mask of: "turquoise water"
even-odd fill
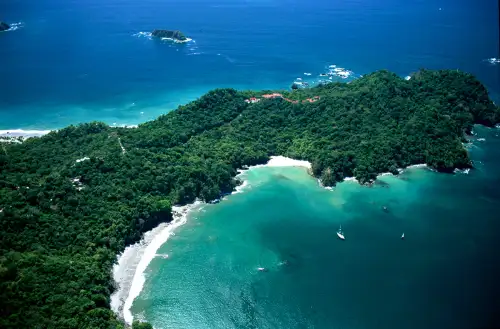
[[[244,192],[232,195],[219,204],[206,206],[191,215],[188,222],[157,252],[170,255],[168,259],[157,258],[150,264],[144,289],[133,305],[132,312],[138,318],[148,319],[156,328],[462,328],[485,328],[499,323],[494,311],[498,309],[498,245],[500,193],[498,187],[500,171],[496,165],[499,156],[500,130],[477,127],[477,138],[487,138],[484,142],[475,140],[469,148],[477,167],[468,174],[458,173],[454,175],[439,174],[425,169],[409,169],[399,176],[382,176],[374,187],[363,187],[354,182],[342,182],[332,191],[324,189],[302,168],[257,168],[246,172],[245,176],[249,183]],[[335,233],[341,224],[346,237],[345,241],[338,240]],[[258,272],[257,267],[266,267],[267,272]]]
[[[496,96],[500,90],[500,65],[490,65],[485,59],[499,56],[498,5],[497,0],[442,0],[438,2],[431,0],[405,2],[393,0],[376,1],[360,0],[337,1],[319,0],[313,2],[290,0],[146,0],[142,1],[120,0],[47,0],[43,1],[19,0],[15,1],[0,1],[0,20],[10,23],[23,21],[23,27],[0,35],[0,129],[45,129],[60,128],[74,123],[99,120],[112,124],[135,124],[152,119],[217,87],[233,87],[241,89],[288,88],[296,77],[316,80],[326,66],[334,64],[348,69],[359,75],[382,69],[388,69],[404,76],[423,67],[431,69],[458,68],[475,74]],[[138,32],[151,31],[155,28],[180,29],[196,41],[185,45],[174,45],[137,36]]]

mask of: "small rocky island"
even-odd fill
[[[156,29],[152,32],[152,36],[164,39],[171,39],[176,42],[186,42],[191,40],[185,36],[181,31],[175,30],[168,30]]]
[[[10,27],[8,24],[1,21],[0,22],[0,32],[5,31],[11,28]]]

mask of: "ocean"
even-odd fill
[[[145,275],[128,273],[123,282],[138,298],[129,298],[131,316],[151,322],[155,328],[368,328],[481,328],[500,327],[496,313],[500,308],[498,241],[500,194],[500,130],[478,127],[468,148],[476,168],[467,173],[439,174],[423,168],[408,169],[399,176],[382,176],[373,187],[364,187],[350,180],[330,190],[324,189],[302,168],[259,167],[242,173],[247,185],[218,204],[197,206],[185,216],[171,237],[162,236],[157,250],[138,252],[125,263],[139,265]],[[403,77],[419,69],[460,69],[474,74],[486,85],[495,101],[500,102],[500,66],[489,63],[486,59],[499,56],[498,2],[493,0],[469,1],[462,0],[374,1],[217,0],[211,1],[48,0],[40,2],[21,0],[0,2],[0,20],[21,25],[16,30],[0,33],[0,134],[14,129],[31,130],[57,129],[72,124],[97,120],[113,125],[132,125],[156,118],[214,88],[261,89],[288,88],[298,78],[314,83],[330,64],[345,68],[355,78],[375,70],[388,69]],[[146,33],[156,28],[179,29],[194,41],[181,45],[150,39]],[[347,240],[341,242],[335,234],[341,225]]]
[[[118,125],[131,125],[153,119],[217,87],[233,87],[239,89],[288,88],[297,77],[316,80],[329,64],[348,69],[358,76],[380,69],[387,69],[404,76],[421,68],[438,69],[461,69],[475,74],[492,92],[497,99],[500,88],[500,64],[492,65],[486,59],[499,56],[498,3],[494,0],[442,0],[438,2],[429,0],[403,2],[394,0],[374,1],[363,0],[333,1],[320,0],[309,2],[290,0],[173,0],[169,1],[151,0],[140,1],[120,0],[52,0],[38,1],[0,1],[0,19],[9,23],[23,23],[19,29],[0,34],[0,130],[19,129],[41,130],[62,128],[70,124],[95,120]],[[182,45],[152,40],[138,33],[151,31],[156,28],[179,29],[195,41]]]

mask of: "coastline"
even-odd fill
[[[4,130],[0,130],[0,137],[16,137],[14,138],[22,137],[26,138],[35,137],[40,137],[49,133],[54,130],[35,130],[13,129],[6,129]]]
[[[137,243],[126,248],[121,254],[117,256],[117,261],[113,268],[113,279],[118,288],[111,296],[111,309],[122,319],[129,325],[133,322],[134,316],[130,310],[134,301],[140,294],[144,286],[146,279],[144,274],[151,261],[156,257],[168,258],[168,255],[162,255],[156,254],[162,245],[166,243],[171,235],[175,235],[173,231],[187,222],[187,218],[192,211],[200,209],[200,206],[206,204],[198,200],[193,203],[182,206],[176,206],[172,207],[172,212],[174,219],[169,223],[163,223],[150,231],[146,232],[141,240]],[[253,166],[247,166],[239,170],[235,178],[241,178],[249,170],[257,168],[274,167],[302,167],[307,169],[310,175],[312,164],[304,160],[297,160],[281,156],[271,156],[267,163]],[[221,198],[220,200],[226,200],[229,195],[241,193],[245,192],[249,186],[248,181],[243,178],[241,185],[237,186],[233,192]],[[397,170],[401,173],[408,169],[421,169],[429,167],[425,164],[416,164]],[[354,182],[359,184],[358,180],[354,177],[346,177],[342,182]],[[332,191],[333,187],[324,187],[318,178],[318,185],[323,188]],[[398,176],[388,172],[377,175],[377,178],[388,175]]]
[[[134,300],[139,295],[143,288],[146,279],[144,273],[151,261],[158,256],[156,253],[161,246],[169,239],[175,229],[187,222],[187,218],[191,211],[199,208],[203,203],[197,200],[194,203],[182,206],[172,206],[172,214],[174,218],[171,222],[161,224],[155,228],[145,233],[142,239],[138,242],[127,247],[121,254],[117,256],[117,261],[113,267],[113,279],[117,287],[111,296],[111,309],[122,319],[128,324],[132,324],[133,320],[133,316],[130,310]]]
[[[26,130],[17,128],[19,129],[8,129],[0,130],[0,137],[15,138],[21,138],[41,137],[53,131],[57,131],[60,129],[37,130],[33,129],[33,130],[26,129]],[[139,127],[135,124],[131,125],[112,125],[106,124],[111,128],[125,128],[130,129]]]

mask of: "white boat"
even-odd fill
[[[168,259],[169,257],[169,255],[167,254],[157,254],[155,255],[164,259]]]
[[[405,237],[404,232],[401,237],[401,239],[404,239],[404,235]]]
[[[262,267],[260,267],[259,266],[258,271],[266,271],[266,269]]]
[[[341,224],[340,227],[338,231],[337,230],[337,235],[341,240],[345,240],[345,238],[342,231]]]

